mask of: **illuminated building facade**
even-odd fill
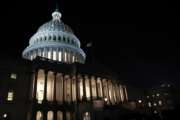
[[[19,79],[19,76],[25,76],[18,81],[23,81],[20,83],[23,87],[18,87],[18,91],[14,88],[8,90],[6,89],[5,95],[2,95],[9,104],[3,103],[5,104],[2,110],[1,115],[2,119],[10,119],[15,120],[19,119],[38,120],[82,120],[105,119],[108,117],[108,119],[119,119],[112,116],[114,108],[116,116],[120,115],[118,111],[123,103],[128,101],[128,95],[127,90],[125,85],[121,84],[117,77],[113,76],[97,65],[93,65],[85,64],[86,56],[82,49],[80,47],[80,41],[74,34],[70,27],[64,24],[61,19],[61,13],[57,10],[52,13],[52,20],[42,25],[34,35],[30,38],[29,42],[29,46],[23,51],[22,56],[25,60],[23,60],[22,64],[16,66],[15,69],[23,67],[21,70],[14,70],[19,71],[18,75],[14,73],[10,74],[11,79]],[[20,105],[24,107],[20,112],[22,116],[18,113],[16,115],[16,107],[12,108],[11,106],[14,102],[18,102]],[[26,91],[23,98],[18,98],[18,94],[20,95],[22,91]],[[8,112],[2,111],[8,107],[6,106],[10,106],[11,110],[4,110]]]

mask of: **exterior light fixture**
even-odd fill
[[[109,100],[106,98],[104,98],[104,101],[107,102]]]
[[[154,110],[154,114],[157,114],[158,113],[157,110]]]
[[[138,103],[142,103],[142,100],[138,100]]]
[[[5,114],[7,113],[3,114],[3,118],[7,118],[7,114]]]

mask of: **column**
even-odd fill
[[[96,90],[96,95],[97,95],[96,97],[98,100],[99,96],[98,89],[97,78],[93,77],[95,78]]]
[[[82,83],[83,81],[83,100],[87,100],[86,97],[86,93],[85,80],[85,76],[82,76],[82,81],[83,79]]]
[[[70,92],[71,104],[73,102],[72,89],[73,77],[74,76],[71,76],[69,77],[70,81],[70,91],[72,92]]]
[[[102,97],[105,98],[104,95],[104,88],[103,79],[101,79],[100,82],[101,82],[102,90]]]
[[[48,71],[45,71],[45,79],[44,90],[44,94],[43,101],[46,102],[47,100],[47,83]]]
[[[51,50],[51,54],[50,59],[53,60],[53,48],[49,49]]]
[[[89,78],[89,82],[90,90],[90,101],[94,100],[92,98],[92,87],[91,78]]]
[[[34,81],[34,87],[33,94],[33,98],[36,102],[37,99],[36,98],[37,86],[37,80],[38,74],[38,70],[36,69],[34,73],[35,74]]]
[[[109,92],[110,91],[109,88],[108,80],[106,80],[107,86],[107,95],[109,103],[111,103]]]
[[[128,100],[128,98],[126,86],[124,86],[125,95],[126,99],[127,102]]]
[[[76,80],[75,79],[76,92],[76,101],[79,101],[79,87],[78,89],[79,85],[79,81],[77,76],[75,76]]]
[[[61,57],[63,63],[65,61],[64,56],[65,52],[63,48],[62,51]]]
[[[56,61],[59,61],[59,51],[57,47],[56,52]]]
[[[62,75],[63,79],[63,103],[67,102],[65,100],[65,79],[66,81],[65,76],[64,74]]]
[[[57,76],[56,78],[57,73],[55,71],[54,74],[54,93],[53,97],[54,95],[53,102],[56,103],[56,80]]]

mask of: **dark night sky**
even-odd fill
[[[84,48],[86,43],[92,41],[93,43],[94,55],[97,60],[116,72],[120,74],[121,79],[133,85],[141,86],[148,85],[157,84],[163,81],[168,81],[179,85],[180,73],[180,59],[179,54],[180,50],[178,41],[179,39],[179,28],[180,16],[178,4],[166,0],[157,2],[157,0],[146,1],[121,1],[89,0],[91,1],[83,0],[59,0],[59,7],[63,16],[62,18],[65,23],[72,27],[75,33],[82,43],[82,48]],[[35,33],[39,26],[51,19],[51,12],[55,10],[54,0],[26,0],[22,1],[8,0],[8,1],[0,4],[1,26],[1,40],[0,49],[3,56],[21,57],[21,52],[28,44],[29,38]],[[5,47],[7,51],[4,50]]]

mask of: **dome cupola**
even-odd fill
[[[68,25],[64,24],[62,20],[61,19],[61,14],[57,9],[56,11],[52,13],[52,20],[40,26],[36,33],[30,38],[29,42],[29,46],[26,48],[25,49],[22,54],[23,58],[31,60],[33,60],[38,56],[45,58],[47,58],[54,61],[57,61],[65,63],[72,63],[76,62],[80,63],[84,63],[85,61],[86,56],[84,52],[80,47],[81,45],[79,40],[74,34],[72,30]]]

